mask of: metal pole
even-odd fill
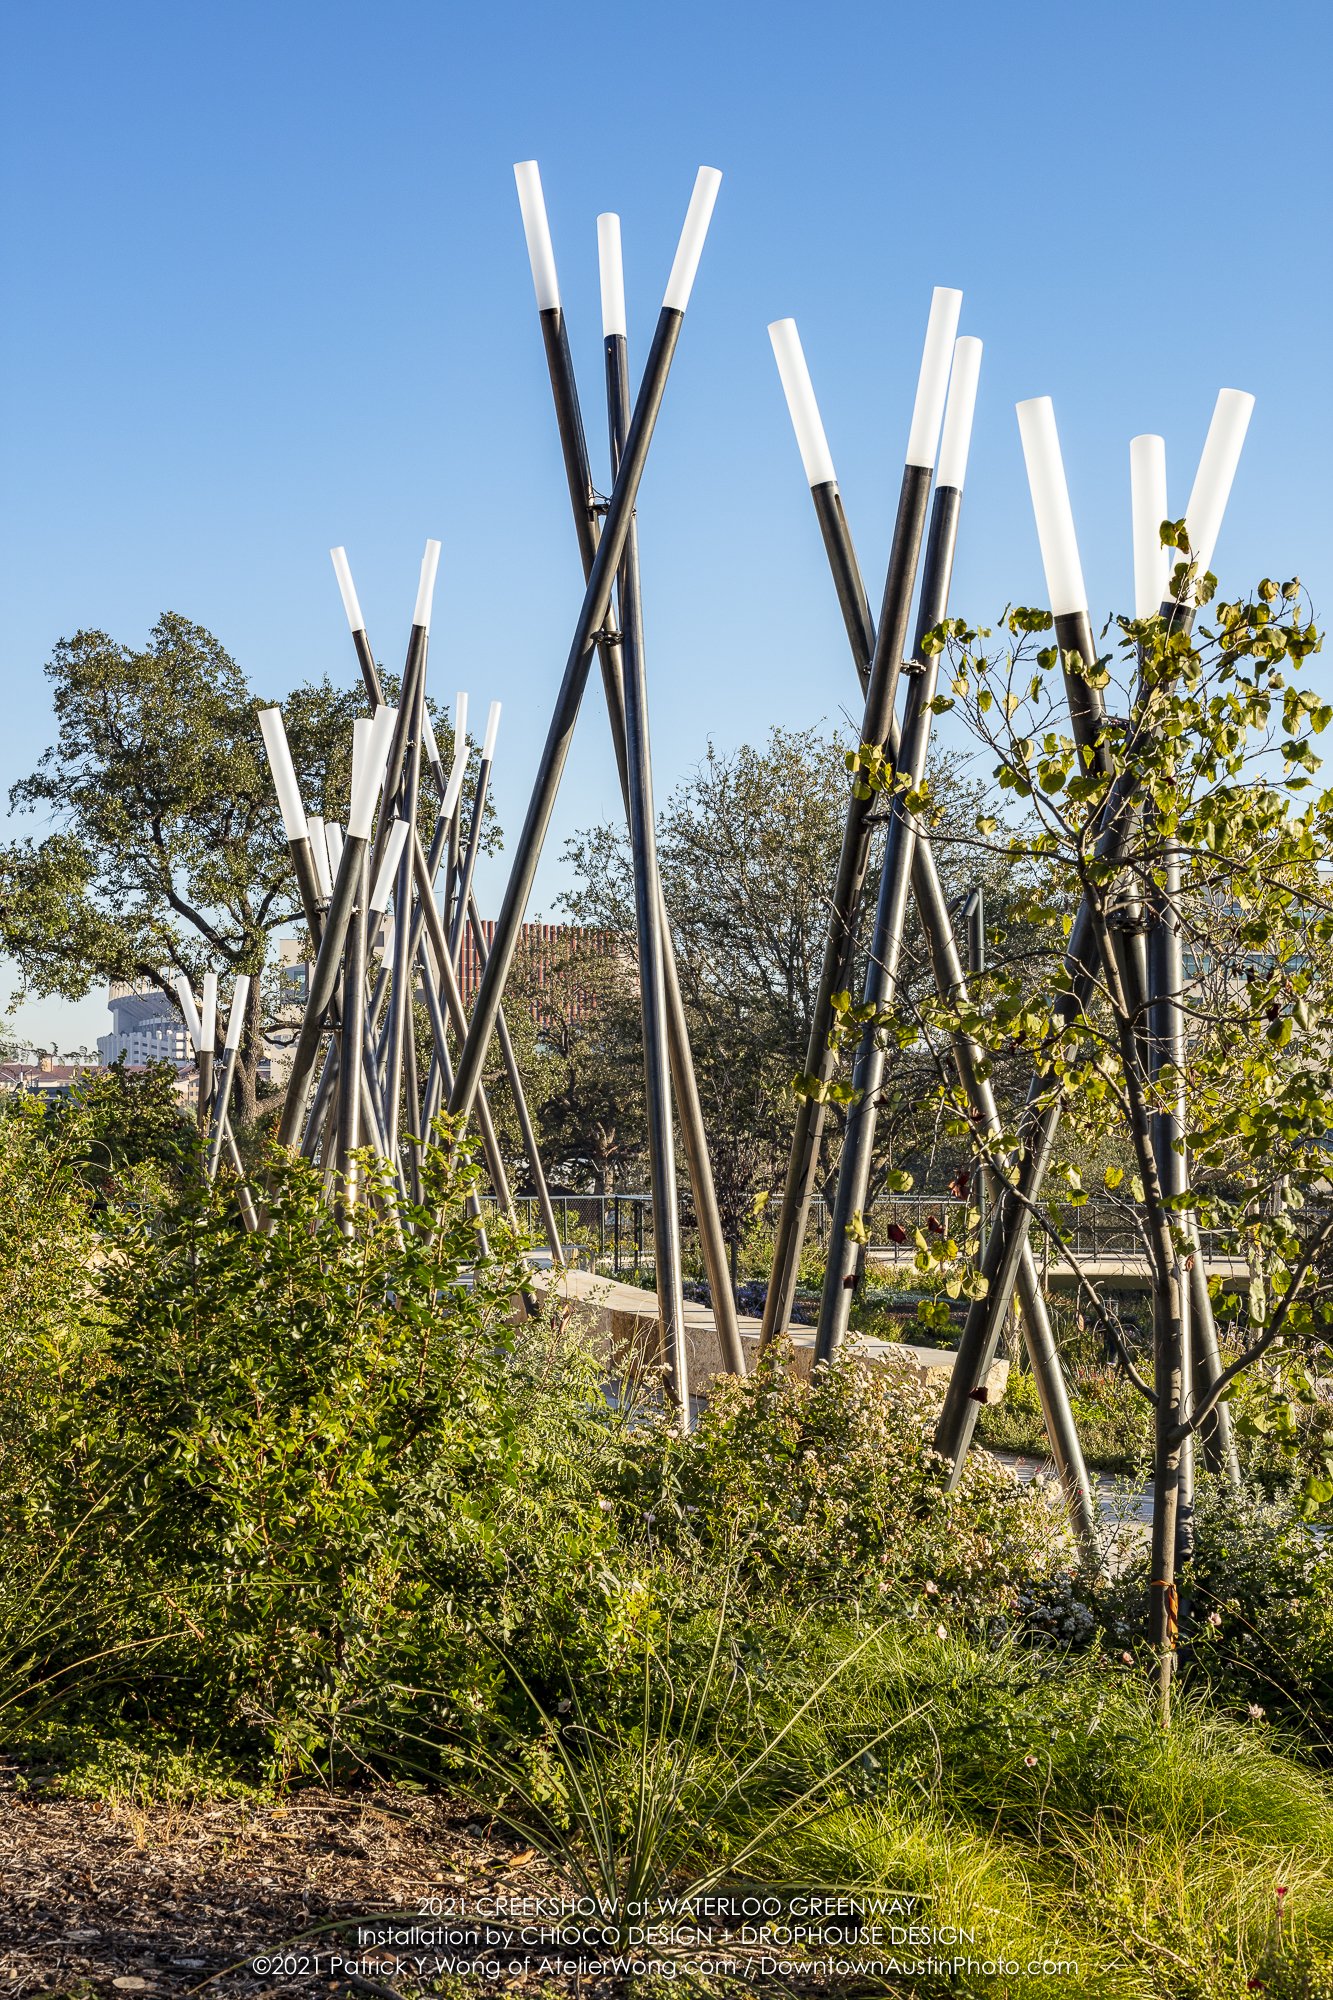
[[[359,1199],[356,1154],[362,1143],[361,1128],[362,1091],[360,1058],[365,1038],[368,869],[368,854],[363,857],[359,889],[349,925],[343,967],[341,1019],[341,1077],[337,1158],[345,1209],[350,1212]]]
[[[723,1365],[730,1373],[746,1373],[746,1360],[729,1283],[727,1252],[718,1210],[702,1109],[693,1064],[668,915],[664,902],[659,913],[671,1075],[681,1138],[694,1198],[701,1250],[708,1278]],[[591,578],[602,533],[564,315],[554,286],[553,257],[550,289],[538,291],[539,318],[585,582]],[[630,800],[623,673],[618,633],[599,634],[598,650],[615,754],[628,823]],[[543,251],[551,258],[548,236]]]
[[[467,848],[459,871],[449,930],[450,946],[456,963],[460,950],[479,846],[492,763],[490,756],[482,756],[475,792]]]
[[[603,529],[570,646],[548,735],[496,925],[491,954],[481,977],[471,1020],[459,1058],[449,1110],[460,1118],[470,1114],[480,1083],[486,1056],[568,754],[596,640],[605,623],[681,327],[719,177],[701,170],[650,350]]]
[[[836,1191],[815,1351],[816,1362],[831,1360],[847,1331],[857,1270],[857,1245],[851,1233],[853,1219],[865,1210],[885,1063],[876,1017],[864,1028],[853,1069],[854,1098],[849,1108]],[[914,789],[923,783],[939,656],[922,657],[922,640],[945,616],[961,498],[959,488],[940,486],[935,494],[896,772],[905,774]],[[876,912],[862,999],[880,1015],[895,987],[906,918],[908,889],[916,837],[916,822],[895,791],[890,804],[890,822],[881,873]]]
[[[515,1053],[502,1008],[497,1016],[497,1036],[525,1152],[536,1187],[543,1228],[556,1268],[563,1268],[565,1261],[563,1248]],[[484,964],[488,951],[484,929],[473,894],[469,896],[468,917],[479,964]]]
[[[1088,1542],[1095,1528],[1090,1484],[1043,1295],[1030,1249],[1024,1236],[1018,1283],[1025,1333],[1048,1436],[1077,1531]],[[831,481],[811,489],[862,689],[866,688],[874,645],[873,623],[844,510],[835,484]],[[927,943],[937,990],[948,1003],[965,1003],[967,986],[929,838],[919,832],[913,862],[913,889]],[[996,1101],[978,1047],[967,1037],[955,1037],[954,1054],[963,1087],[976,1114],[979,1128],[994,1139],[1002,1130]],[[822,1241],[828,1213],[821,1201],[819,1213]],[[896,725],[891,722],[890,748],[897,757]]]
[[[986,928],[984,890],[979,883],[970,891],[964,904],[963,915],[966,943],[966,963],[969,980],[984,974],[986,962]],[[977,1212],[979,1239],[984,1241],[987,1227],[987,1180],[984,1154],[975,1159]]]
[[[1150,892],[1148,929],[1150,1077],[1156,1092],[1169,1094],[1169,1101],[1157,1105],[1151,1112],[1152,1145],[1162,1196],[1169,1202],[1179,1201],[1187,1192],[1184,1068],[1183,964],[1178,925],[1182,870],[1178,842],[1169,836],[1163,843],[1162,882]],[[1169,1432],[1189,1411],[1192,1403],[1190,1319],[1190,1291],[1183,1254],[1176,1247],[1172,1260],[1171,1299],[1157,1301],[1155,1355],[1159,1426]],[[1193,1548],[1193,1439],[1188,1437],[1177,1447],[1167,1449],[1166,1462],[1176,1483],[1176,1558],[1179,1565]],[[1175,1210],[1173,1227],[1184,1218]]]
[[[689,1389],[668,1044],[661,888],[657,857],[637,529],[632,520],[618,582],[625,707],[630,840],[633,874],[653,1216],[655,1284],[669,1387],[684,1425],[688,1423]],[[602,273],[605,366],[611,469],[617,475],[631,416],[619,219],[603,215],[598,223]]]
[[[903,471],[878,632],[858,632],[853,643],[859,661],[866,660],[866,706],[859,736],[862,743],[881,745],[890,737],[899,667],[906,638],[931,486],[931,467],[908,464]],[[805,1074],[827,1084],[834,1066],[829,1040],[834,1021],[832,995],[846,987],[855,948],[859,910],[870,859],[872,798],[860,798],[852,788],[833,888],[819,982],[811,1012]],[[822,1138],[825,1104],[816,1096],[805,1095],[798,1102],[787,1174],[775,1229],[773,1265],[761,1324],[760,1349],[786,1330],[791,1318]],[[825,534],[832,529],[831,514],[842,509],[831,481],[827,495],[814,494]],[[835,569],[841,599],[843,581]]]
[[[769,332],[865,695],[861,743],[887,745],[892,733],[898,676],[907,636],[945,394],[962,294],[938,286],[933,292],[877,631],[871,624],[828,448],[794,321],[774,322]],[[853,786],[830,904],[828,931],[809,1027],[805,1072],[815,1083],[798,1101],[787,1174],[775,1226],[773,1263],[761,1323],[760,1348],[785,1331],[793,1310],[810,1204],[818,1170],[824,1118],[823,1089],[832,1075],[833,993],[844,990],[850,977],[861,901],[871,850],[871,797],[859,798]]]
[[[400,1093],[407,1036],[406,1024],[412,1008],[412,964],[410,953],[413,924],[414,859],[407,849],[415,838],[421,763],[422,715],[425,689],[426,641],[424,632],[416,649],[416,671],[410,691],[405,690],[400,721],[406,728],[399,733],[405,753],[401,794],[395,798],[396,811],[391,815],[387,808],[381,820],[386,839],[391,817],[402,817],[411,829],[400,860],[394,894],[394,952],[386,1028],[385,1089],[386,1131],[391,1154],[396,1153],[400,1122]],[[409,1104],[415,1094],[415,1079],[407,1092]],[[433,886],[428,883],[422,893],[433,895]]]
[[[455,1034],[463,1035],[467,1020],[441,915],[434,899],[427,858],[415,826],[408,834],[407,851],[412,855],[420,902],[426,913],[429,940],[435,963],[433,968],[424,949],[420,961],[428,995],[431,973],[438,981]],[[483,1151],[499,1204],[512,1228],[518,1229],[517,1215],[484,1088],[479,1083],[473,1100]],[[436,1028],[437,1047],[445,1047]]]
[[[215,1180],[228,1124],[228,1110],[244,1025],[244,1019],[251,981],[249,975],[239,974],[235,978],[224,1043],[223,1064],[215,1095],[212,1120],[212,1130],[206,1165],[207,1178],[211,1182]]]
[[[305,1010],[295,1049],[277,1140],[280,1145],[292,1147],[303,1124],[306,1101],[326,1017],[337,990],[346,935],[358,897],[367,839],[348,833],[310,982]]]

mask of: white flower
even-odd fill
[[[1254,1721],[1262,1720],[1265,1714],[1265,1709],[1260,1705],[1253,1702],[1247,1705],[1247,1717]]]

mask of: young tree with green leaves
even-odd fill
[[[1023,1182],[1030,1221],[1060,1236],[1060,1211],[1086,1202],[1079,1150],[1128,1142],[1129,1161],[1105,1169],[1101,1194],[1120,1205],[1147,1262],[1153,1307],[1152,1367],[1142,1374],[1111,1302],[1079,1271],[1082,1302],[1119,1349],[1122,1368],[1155,1408],[1152,1628],[1164,1718],[1177,1651],[1177,1565],[1190,1548],[1193,1447],[1240,1375],[1277,1346],[1325,1351],[1333,1288],[1333,1216],[1327,1186],[1333,1095],[1326,1022],[1333,1009],[1333,792],[1319,792],[1314,744],[1333,712],[1300,676],[1321,642],[1296,583],[1262,582],[1251,600],[1217,601],[1213,576],[1197,576],[1180,522],[1162,533],[1181,552],[1167,612],[1118,622],[1108,654],[1088,663],[1036,642],[1052,625],[1047,612],[1009,613],[1004,648],[990,649],[991,633],[952,619],[935,637],[953,655],[952,689],[937,702],[958,711],[990,758],[1001,797],[1022,803],[1022,825],[1005,824],[998,809],[977,816],[974,840],[1030,877],[1029,918],[1070,934],[1075,909],[1089,913],[1087,961],[1063,973],[1045,1005],[1004,968],[992,971],[962,1006],[899,998],[883,1032],[934,1049],[938,1101],[958,1132],[976,1138],[947,1056],[950,1036],[970,1035],[989,1063],[1022,1050],[1036,1079],[1022,1117],[988,1148],[992,1170],[1015,1189],[1039,1126],[1057,1127],[1045,1198],[1029,1170]],[[1099,770],[1079,752],[1068,727],[1061,670],[1110,695]],[[1245,1259],[1249,1291],[1230,1296],[1213,1279],[1199,1298],[1200,1229],[1216,1253]],[[1173,934],[1182,944],[1186,979],[1178,1001],[1162,984],[1160,942]],[[920,1263],[942,1270],[942,1252],[923,1244]],[[913,804],[927,823],[939,808],[926,796]]]

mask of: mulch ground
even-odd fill
[[[332,1966],[332,1958],[356,1959],[355,1929],[310,1936],[330,1920],[387,1913],[430,1926],[418,1907],[467,1897],[542,1895],[548,1888],[531,1857],[448,1802],[395,1793],[302,1792],[277,1805],[201,1804],[189,1807],[118,1805],[24,1792],[14,1769],[0,1766],[0,1994],[68,2000],[125,2000],[193,1994],[255,2000],[261,1995],[416,1990],[416,1981],[363,1979]],[[453,1989],[471,1996],[574,1992],[576,1982],[542,1975],[495,1982],[475,1975]],[[285,1949],[290,1968],[256,1971],[253,1960],[280,1957]],[[584,1981],[583,1993],[594,1994],[600,1982]],[[318,1969],[300,1967],[314,1955]]]

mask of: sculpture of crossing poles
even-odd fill
[[[514,170],[572,511],[586,586],[598,555],[602,529],[541,182],[535,161],[518,163]],[[722,1365],[729,1372],[744,1374],[746,1363],[731,1287],[727,1248],[719,1214],[705,1128],[675,960],[668,914],[662,903],[658,918],[663,966],[669,1062],[680,1136],[692,1187],[701,1251],[710,1291]],[[597,636],[597,648],[627,823],[631,811],[624,673],[619,632],[605,628]]]
[[[979,1411],[974,1394],[990,1369],[1019,1267],[1031,1217],[1051,1161],[1061,1114],[1060,1097],[1050,1073],[1040,1061],[1029,1088],[1012,1175],[999,1192],[981,1262],[985,1292],[970,1305],[935,1433],[935,1448],[952,1461],[951,1483],[957,1484]],[[1106,773],[1109,761],[1100,694],[1082,676],[1096,659],[1081,563],[1050,399],[1039,399],[1017,406],[1044,571],[1062,661],[1073,733],[1085,764]],[[1214,416],[1191,499],[1204,566],[1211,559],[1244,434],[1235,392],[1224,392]],[[1053,1039],[1088,1007],[1098,976],[1091,901],[1085,893],[1065,948],[1061,990],[1055,995]],[[1109,788],[1095,832],[1094,858],[1101,868],[1119,859],[1127,844],[1136,806],[1135,721],[1133,717],[1120,770]]]
[[[834,1023],[833,994],[847,988],[871,848],[871,798],[852,788],[832,894],[819,982],[812,1007],[805,1073],[813,1087],[798,1105],[787,1174],[775,1229],[774,1257],[761,1328],[761,1346],[784,1332],[791,1318],[810,1204],[817,1174],[824,1113],[822,1088],[832,1076],[833,1057],[828,1044]],[[935,288],[931,302],[890,549],[882,605],[869,662],[860,742],[884,746],[892,730],[899,673],[905,648],[962,295],[955,289]],[[826,540],[835,539],[842,505],[822,432],[804,421],[798,435]],[[787,350],[781,337],[774,341],[781,371]],[[840,600],[851,590],[845,577],[839,581]],[[847,598],[843,615],[855,615]]]
[[[786,320],[769,327],[784,390],[864,699],[875,648],[873,621],[815,395],[794,321]],[[1047,1434],[1075,1527],[1087,1548],[1095,1543],[1095,1519],[1090,1484],[1037,1270],[1030,1250],[1025,1244],[1019,1279],[1024,1331]],[[967,1004],[966,978],[927,830],[918,828],[912,863],[912,886],[937,989],[947,1006]],[[992,1142],[1002,1133],[999,1111],[981,1050],[969,1036],[957,1035],[953,1044],[954,1061],[979,1134]],[[891,723],[888,750],[896,765],[899,750],[896,721]]]

